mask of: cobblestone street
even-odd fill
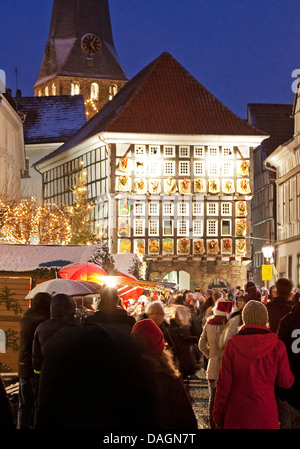
[[[193,402],[192,403],[193,409],[197,419],[199,429],[208,429],[209,427],[208,422],[209,424],[208,415],[208,398],[209,394],[208,392],[207,381],[205,377],[205,370],[201,369],[197,372],[197,376],[199,377],[200,381],[195,382],[191,381],[188,387],[191,397]]]

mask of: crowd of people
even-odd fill
[[[78,320],[74,298],[59,293],[53,297],[45,293],[38,293],[30,306],[21,319],[19,361],[19,405],[17,423],[14,423],[8,400],[2,387],[0,393],[2,422],[20,429],[197,429],[197,422],[185,381],[196,378],[200,367],[205,370],[209,389],[209,428],[265,429],[292,428],[300,412],[300,294],[289,279],[280,278],[270,290],[258,288],[251,280],[242,288],[238,286],[232,290],[215,290],[174,292],[163,294],[145,292],[138,300],[121,301],[116,289],[105,286],[101,290],[98,310]]]

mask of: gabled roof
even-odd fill
[[[128,80],[122,68],[114,45],[112,33],[108,0],[54,0],[52,14],[50,30],[44,56],[34,88],[58,76],[66,76],[99,79],[122,80]],[[101,50],[91,57],[84,53],[81,47],[81,39],[83,35],[93,33],[99,37],[101,41]]]
[[[25,144],[65,142],[86,123],[86,114],[83,96],[80,95],[76,96],[60,96],[38,97],[22,97],[16,99],[18,112],[25,114],[24,129],[24,136]]]
[[[226,107],[169,54],[165,52],[141,71],[119,91],[117,95],[109,102],[80,130],[64,145],[47,157],[52,157],[76,145],[99,132],[136,133],[160,134],[204,135],[265,136],[265,133],[254,128]]]
[[[284,143],[293,137],[294,129],[294,120],[292,114],[293,108],[293,104],[270,104],[252,103],[248,105],[249,119],[254,126],[264,131],[270,135],[270,137],[262,142],[261,145],[266,157],[272,153],[279,145]]]

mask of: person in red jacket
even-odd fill
[[[274,389],[275,385],[281,388],[290,388],[294,382],[294,377],[290,367],[284,342],[280,341],[277,334],[271,332],[267,326],[268,322],[268,314],[266,306],[259,301],[251,300],[245,306],[242,313],[243,325],[237,334],[231,337],[226,345],[221,364],[217,386],[213,412],[213,418],[218,428],[233,429],[279,429],[279,423],[276,399]]]

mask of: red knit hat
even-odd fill
[[[215,315],[222,316],[226,316],[230,314],[232,310],[233,305],[232,301],[220,300],[215,304],[215,305],[212,311],[214,314]]]
[[[163,334],[161,330],[152,319],[145,319],[137,322],[134,325],[131,332],[132,335],[140,340],[145,344],[146,348],[150,353],[157,354],[161,353],[165,347],[165,342]]]

